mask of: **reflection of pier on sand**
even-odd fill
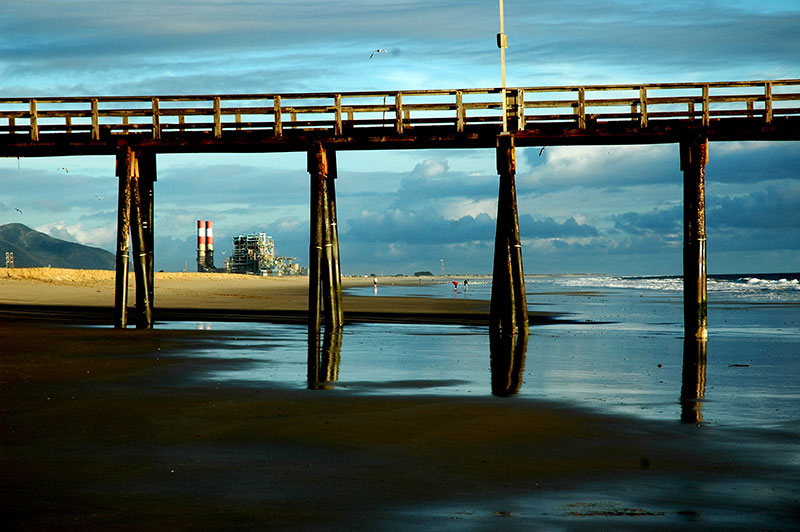
[[[490,334],[491,386],[493,395],[500,396],[509,396],[517,394],[522,387],[524,365],[528,339],[528,331],[524,329],[518,334]]]
[[[516,334],[489,333],[491,381],[491,393],[499,397],[508,397],[518,394],[522,389],[529,335],[527,330]],[[680,417],[682,423],[703,423],[702,406],[705,397],[707,354],[707,341],[688,335],[684,340],[684,348],[680,397],[681,412]],[[308,339],[308,389],[321,390],[332,389],[338,380],[341,361],[342,340],[343,336],[341,330],[330,331],[323,327],[319,333],[309,330]]]
[[[682,377],[682,385],[680,397],[681,409],[681,421],[685,423],[702,423],[702,403],[705,393],[707,354],[707,341],[687,335],[684,340],[684,351]]]
[[[321,332],[315,332],[309,327],[308,342],[308,389],[328,389],[332,387],[330,383],[338,381],[342,342],[342,330],[331,331],[326,328]]]

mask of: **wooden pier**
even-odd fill
[[[309,323],[313,330],[340,328],[343,322],[335,202],[336,152],[343,150],[429,149],[496,149],[499,180],[498,210],[491,309],[491,330],[509,335],[527,329],[527,311],[515,187],[515,151],[516,147],[570,145],[679,144],[684,178],[684,225],[685,325],[687,337],[705,338],[707,325],[706,296],[705,188],[704,171],[709,155],[708,143],[731,141],[800,141],[800,79],[701,83],[683,83],[331,93],[0,98],[0,157],[115,155],[119,188],[115,327],[127,327],[126,284],[130,237],[136,285],[136,327],[152,327],[153,287],[153,184],[156,180],[156,154],[207,152],[273,152],[302,151],[308,154],[311,197]]]

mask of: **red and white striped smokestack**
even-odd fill
[[[212,221],[205,221],[206,243],[206,250],[205,263],[208,270],[213,271],[215,270],[214,261],[214,251],[213,234]]]
[[[213,234],[212,221],[205,221],[205,227],[206,247],[207,251],[213,251]]]
[[[205,252],[206,248],[206,222],[202,220],[198,220],[197,225],[197,249],[199,253],[201,251]]]

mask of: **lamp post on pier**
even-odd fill
[[[497,35],[497,45],[500,49],[501,59],[501,90],[503,123],[503,127],[502,131],[504,134],[508,132],[507,121],[506,81],[505,51],[508,46],[507,36],[504,31],[504,0],[499,0],[500,31]]]

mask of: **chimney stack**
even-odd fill
[[[213,236],[212,221],[206,221],[205,224],[206,248],[205,263],[207,271],[212,271],[215,269],[214,262],[214,249]]]
[[[206,270],[206,222],[203,220],[198,220],[197,225],[197,272],[203,272]]]

